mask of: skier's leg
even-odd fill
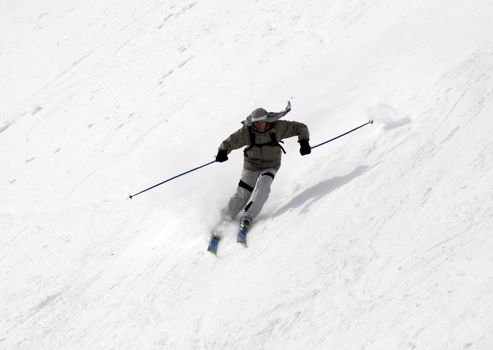
[[[245,169],[242,172],[240,181],[238,185],[236,193],[230,198],[228,205],[223,211],[224,216],[229,218],[234,219],[238,214],[245,206],[253,193],[256,182],[259,175],[259,172],[250,171]]]
[[[250,223],[259,214],[261,210],[268,198],[271,190],[271,185],[273,181],[277,171],[274,169],[267,169],[262,171],[261,171],[256,184],[253,192],[248,203],[245,208],[245,211],[243,217],[244,219],[248,219]]]

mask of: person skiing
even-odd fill
[[[228,160],[228,155],[231,151],[247,146],[244,150],[244,162],[240,180],[236,192],[230,199],[227,205],[221,212],[222,218],[234,220],[241,211],[240,225],[237,238],[237,242],[246,246],[246,237],[248,230],[254,219],[260,212],[269,197],[272,183],[281,165],[282,153],[286,153],[281,144],[283,139],[298,136],[298,141],[300,145],[300,154],[303,156],[311,153],[311,148],[309,142],[309,131],[306,125],[297,121],[278,120],[291,110],[291,105],[289,101],[284,111],[278,112],[268,112],[262,108],[257,108],[242,122],[243,127],[226,138],[220,145],[216,157],[216,162],[223,162]],[[213,232],[208,250],[216,255],[218,243],[221,237],[217,232]]]

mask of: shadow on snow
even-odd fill
[[[313,204],[336,189],[342,187],[356,178],[364,174],[371,169],[369,166],[359,166],[350,173],[346,175],[325,180],[299,194],[292,199],[285,205],[276,211],[273,215],[273,217],[279,216],[292,209],[304,206],[301,213],[307,212]]]

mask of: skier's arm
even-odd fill
[[[304,124],[299,122],[293,121],[280,120],[276,122],[276,129],[278,132],[278,139],[281,140],[285,138],[289,138],[294,136],[298,136],[298,141],[304,140],[308,141],[310,137],[308,127]]]
[[[223,141],[219,147],[219,150],[223,150],[227,152],[228,154],[233,150],[235,150],[248,145],[250,141],[248,131],[246,127],[243,127],[237,131],[229,136],[228,138]]]

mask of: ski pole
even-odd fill
[[[342,137],[359,129],[369,124],[373,124],[373,120],[369,120],[368,122],[357,127],[340,135],[326,141],[311,147],[311,149],[313,149],[328,143]]]
[[[166,183],[177,178],[185,175],[202,168],[212,164],[216,162],[216,160],[214,160],[207,163],[192,169],[184,172],[172,177],[152,186],[137,193],[129,196],[129,199],[132,199],[134,197],[150,190]]]

